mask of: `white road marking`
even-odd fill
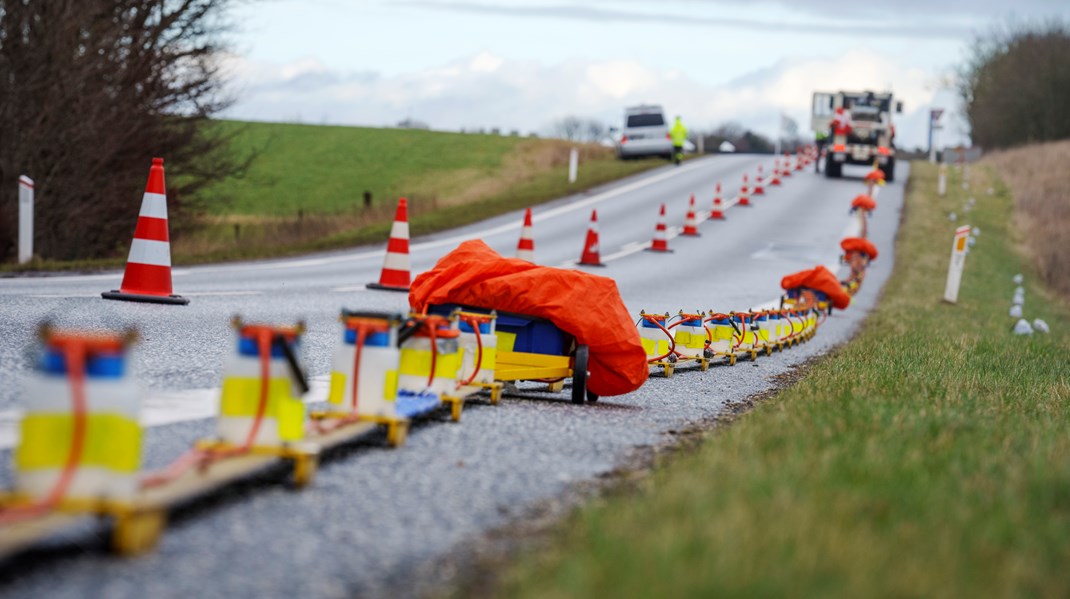
[[[533,222],[540,222],[579,210],[600,203],[617,196],[657,183],[669,178],[706,166],[706,161],[698,161],[623,185],[578,201],[533,215]],[[373,250],[329,257],[256,264],[196,267],[197,274],[232,271],[236,267],[243,271],[303,268],[371,259],[382,259],[385,253],[384,249]],[[520,229],[523,223],[519,221],[488,229],[410,245],[410,253],[456,245],[464,241],[485,237]],[[121,273],[110,274],[0,279],[0,287],[9,284],[72,282],[120,279]],[[172,270],[172,277],[190,274],[191,270]]]

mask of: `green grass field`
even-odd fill
[[[1070,318],[1067,309],[1036,283],[1037,276],[1018,251],[1021,237],[1013,228],[1012,202],[1005,187],[994,180],[995,195],[987,195],[990,173],[974,168],[970,193],[953,173],[947,199],[935,196],[935,167],[914,164],[896,266],[880,304],[855,340],[816,364],[799,384],[784,390],[732,424],[711,434],[697,451],[672,459],[654,472],[638,494],[623,489],[578,511],[554,533],[549,547],[524,556],[499,580],[498,594],[511,597],[839,596],[870,597],[1069,596],[1070,588]],[[961,210],[967,194],[977,197],[977,208],[960,221],[981,227],[983,233],[969,256],[958,305],[941,303],[953,228],[946,214]],[[1053,333],[1025,338],[1012,335],[1008,310],[1017,272],[1026,274],[1026,315],[1046,319]]]
[[[524,138],[437,132],[417,130],[221,121],[215,124],[228,134],[237,133],[232,146],[241,155],[258,154],[252,167],[245,177],[229,180],[213,187],[206,195],[219,199],[209,207],[212,214],[293,216],[300,208],[312,213],[340,213],[360,205],[362,192],[369,189],[379,201],[395,202],[398,196],[435,190],[435,181],[452,181],[458,171],[465,171],[474,176],[495,176],[505,157],[530,140]],[[441,193],[453,191],[442,185]]]
[[[175,263],[185,263],[285,255],[385,240],[398,197],[409,198],[411,231],[416,235],[463,225],[512,210],[531,206],[665,164],[665,160],[619,161],[610,148],[556,140],[412,130],[221,121],[213,124],[234,135],[233,148],[239,155],[257,155],[245,176],[228,180],[202,191],[196,203],[205,207],[204,213],[179,222],[172,240]],[[567,183],[568,153],[573,146],[580,149],[580,166],[575,184]],[[369,209],[363,205],[363,192],[371,192],[374,201]]]

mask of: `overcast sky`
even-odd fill
[[[680,114],[689,128],[708,129],[730,120],[772,135],[783,112],[808,130],[810,98],[813,90],[892,90],[907,106],[898,123],[900,145],[925,145],[928,109],[948,108],[942,140],[957,141],[966,135],[953,91],[947,88],[948,75],[963,59],[972,36],[1003,22],[1070,17],[1070,3],[1065,0],[905,0],[878,2],[703,0],[258,0],[237,7],[233,54],[226,63],[236,103],[225,116],[268,121],[390,126],[407,117],[423,121],[440,130],[484,128],[545,132],[554,120],[570,114],[619,124],[624,106],[645,102],[662,104],[669,114]]]

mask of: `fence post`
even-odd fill
[[[34,216],[34,181],[23,174],[19,179],[19,216],[18,264],[24,264],[32,259],[33,254]]]

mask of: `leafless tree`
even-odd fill
[[[572,141],[580,141],[583,130],[584,124],[582,119],[576,116],[566,116],[554,122],[551,126],[551,132],[553,136]]]
[[[0,0],[0,259],[10,258],[14,250],[18,175],[27,174],[37,181],[35,250],[45,258],[69,259],[121,254],[129,242],[152,156],[165,157],[168,170],[169,209],[174,216],[192,208],[196,189],[242,169],[243,163],[228,151],[228,139],[207,118],[227,106],[219,71],[228,0]]]
[[[960,71],[958,88],[965,107],[974,143],[983,147],[996,148],[1070,137],[1070,41],[1070,24],[1058,20],[1037,25],[1011,25],[1002,27],[977,37],[973,44],[970,58]]]

